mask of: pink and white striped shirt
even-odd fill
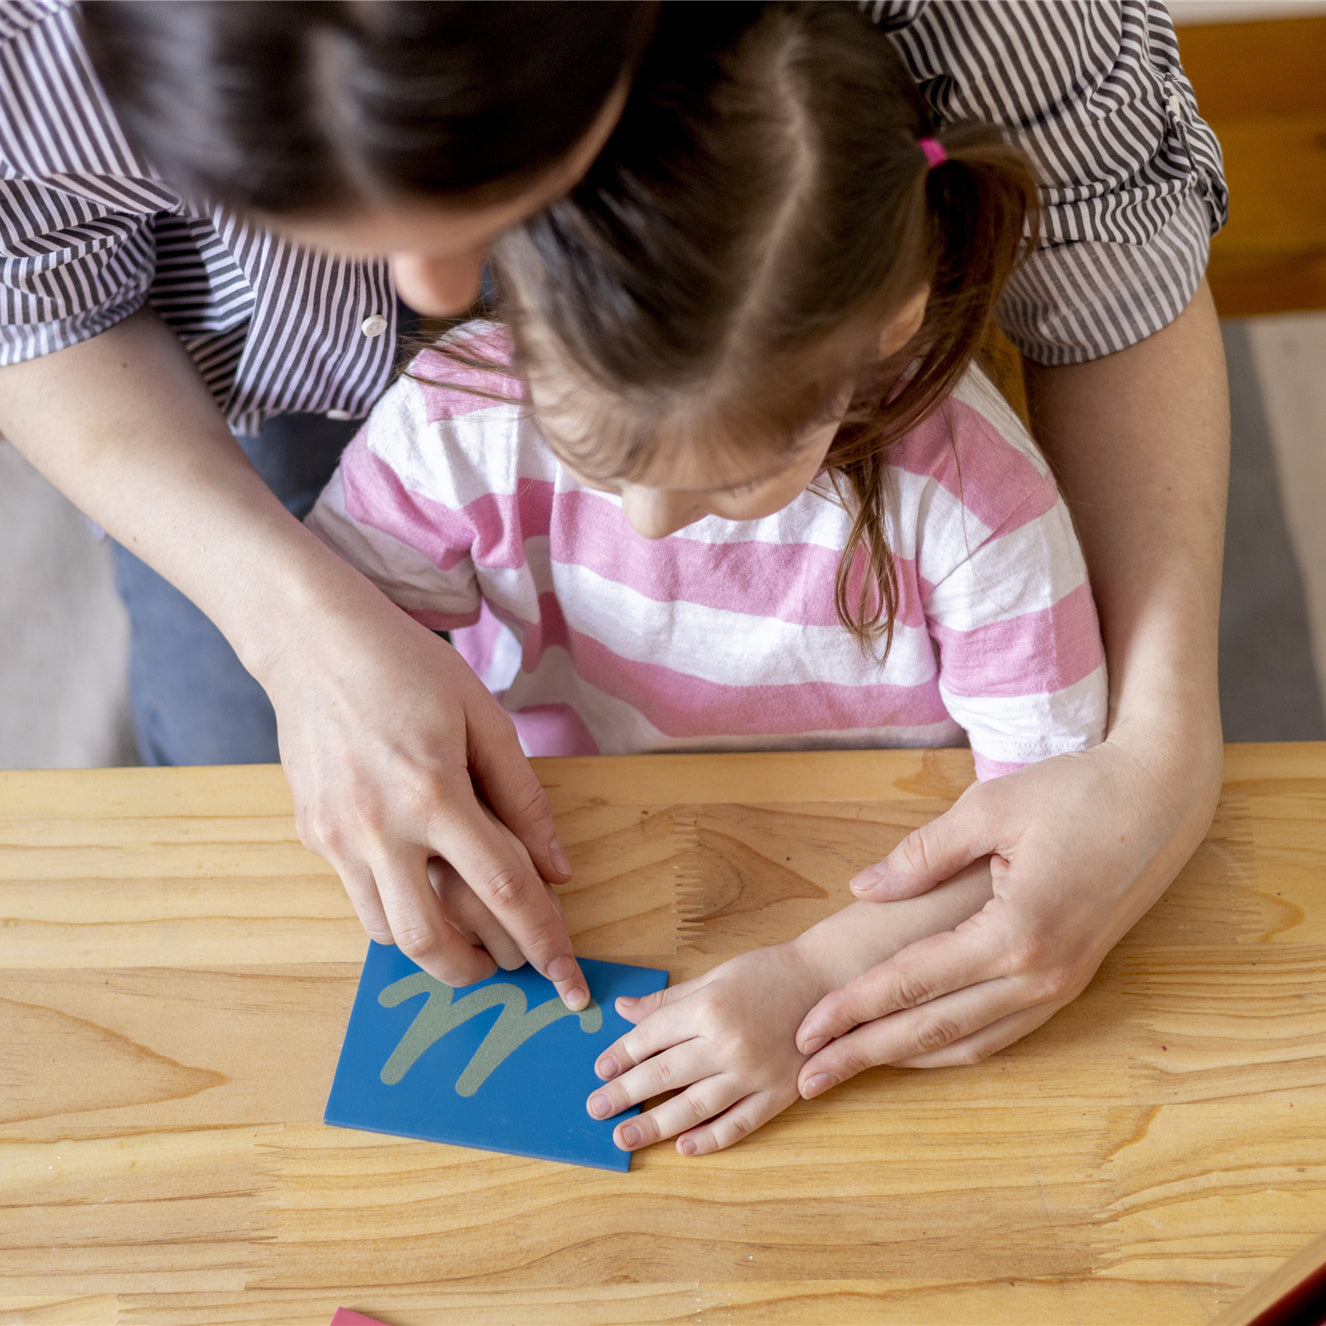
[[[741,523],[709,516],[659,541],[634,532],[616,496],[590,489],[571,476],[543,442],[529,406],[401,378],[373,410],[308,519],[317,534],[427,627],[451,631],[453,643],[512,715],[528,755],[671,751],[972,745],[981,778],[1101,741],[1107,712],[1104,656],[1083,556],[1050,471],[1013,412],[983,375],[973,369],[944,408],[888,450],[886,535],[896,560],[900,604],[886,664],[869,657],[835,615],[833,581],[851,521],[837,501],[811,488],[773,516]],[[494,389],[494,383],[428,351],[412,365],[417,376]],[[519,398],[519,385],[508,379],[499,389]]]

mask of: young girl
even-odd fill
[[[931,135],[922,104],[883,35],[849,6],[734,6],[728,38],[693,52],[680,40],[653,50],[609,147],[576,191],[497,245],[500,322],[471,322],[419,357],[371,415],[309,519],[316,531],[422,623],[444,631],[510,713],[530,755],[971,744],[981,779],[1102,740],[1106,699],[1103,652],[1082,556],[1050,472],[1016,417],[973,362],[1036,205],[1024,159],[982,126]],[[606,1118],[669,1087],[680,1091],[616,1132],[629,1149],[674,1135],[684,1155],[720,1149],[759,1126],[797,1097],[797,1026],[821,997],[911,941],[969,918],[988,898],[988,870],[901,904],[857,903],[789,944],[749,954],[624,1012],[638,1026],[602,1057],[590,1112]]]

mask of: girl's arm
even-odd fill
[[[678,1094],[615,1129],[613,1138],[621,1149],[634,1150],[677,1134],[677,1150],[686,1155],[706,1154],[727,1147],[761,1126],[798,1098],[797,1075],[806,1058],[795,1046],[795,1033],[806,1011],[821,997],[913,941],[968,922],[990,897],[989,870],[979,862],[927,893],[884,906],[856,901],[789,943],[756,950],[727,961],[704,976],[641,999],[620,999],[616,1008],[636,1026],[601,1055],[595,1068],[608,1084],[593,1093],[586,1105],[594,1117],[606,1118],[670,1089]]]
[[[882,901],[921,893],[977,858],[991,855],[993,897],[975,924],[919,942],[820,1001],[801,1025],[797,1045],[814,1055],[800,1073],[802,1095],[813,1096],[873,1064],[938,1065],[977,1061],[1033,1030],[1084,988],[1111,947],[1158,898],[1207,832],[1219,794],[1223,759],[1216,668],[1229,432],[1227,386],[1218,323],[1206,283],[1173,324],[1127,350],[1090,363],[1062,368],[1027,367],[1035,434],[1054,465],[1079,527],[1101,619],[1109,669],[1110,723],[1104,744],[969,788],[949,812],[910,835],[877,867],[852,882],[861,897]]]
[[[183,347],[165,325],[145,309],[92,339],[41,358],[0,369],[0,428],[58,488],[121,542],[187,594],[217,624],[273,701],[301,839],[335,865],[370,935],[397,944],[431,973],[455,985],[479,979],[495,970],[490,956],[461,935],[475,933],[473,911],[457,930],[427,879],[433,856],[450,862],[536,967],[550,976],[570,1005],[588,998],[561,915],[526,857],[484,814],[475,786],[547,879],[567,877],[546,799],[519,747],[509,719],[456,653],[408,617],[285,511],[240,451]]]

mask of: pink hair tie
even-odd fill
[[[942,144],[935,137],[923,137],[918,140],[918,144],[926,158],[929,168],[933,169],[948,160],[948,155]]]

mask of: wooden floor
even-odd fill
[[[1211,124],[1222,144],[1231,199],[1230,223],[1213,242],[1209,276],[1221,316],[1226,317],[1326,308],[1326,15],[1261,22],[1186,26],[1179,29],[1180,53],[1204,118]]]

